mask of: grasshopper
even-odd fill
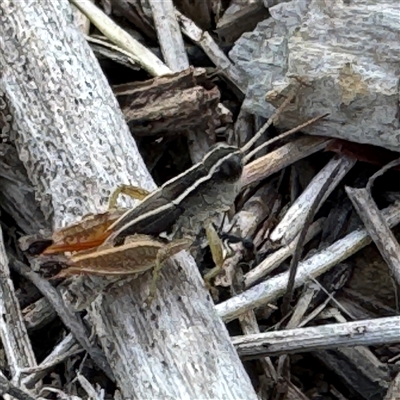
[[[160,269],[164,261],[181,250],[188,249],[197,238],[203,227],[208,232],[213,229],[210,221],[220,213],[226,211],[233,203],[240,189],[240,179],[243,169],[243,159],[241,151],[237,147],[219,143],[207,153],[201,162],[195,165],[188,170],[167,182],[151,194],[139,188],[121,187],[111,196],[110,207],[114,206],[117,195],[122,192],[142,200],[138,206],[124,212],[120,210],[94,216],[89,216],[79,223],[57,232],[53,235],[54,244],[45,250],[44,254],[53,254],[58,252],[79,251],[68,258],[67,267],[59,273],[58,277],[80,274],[105,275],[119,276],[140,273],[155,266],[149,296],[153,297]],[[210,243],[214,260],[222,264],[221,253],[218,249],[221,243]],[[167,241],[159,237],[163,234],[168,237]],[[207,236],[216,238],[215,234]]]
[[[213,215],[228,209],[232,204],[240,189],[239,181],[243,170],[242,154],[238,148],[221,143],[210,150],[200,162],[181,174],[167,182],[152,193],[139,188],[125,186],[119,187],[111,197],[110,208],[114,207],[117,195],[122,192],[142,201],[138,206],[124,212],[120,210],[108,212],[97,216],[89,216],[79,223],[63,229],[53,235],[54,244],[47,249],[44,254],[51,254],[83,248],[93,248],[98,246],[106,240],[110,241],[114,239],[121,244],[124,238],[133,234],[143,234],[157,236],[164,232],[170,233],[173,237],[182,236],[186,234],[197,234],[199,225]]]

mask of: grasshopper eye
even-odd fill
[[[234,182],[239,180],[242,174],[243,170],[243,163],[241,155],[233,155],[224,161],[219,167],[216,172],[216,177],[222,180],[226,181],[230,181]]]

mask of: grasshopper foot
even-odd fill
[[[145,302],[147,306],[151,305],[156,293],[157,289],[157,283],[161,274],[161,270],[166,260],[183,250],[185,250],[189,248],[193,240],[187,239],[182,239],[171,242],[167,244],[161,249],[158,252],[153,272],[149,290],[149,294]]]
[[[146,190],[139,187],[128,185],[123,184],[119,186],[115,190],[110,197],[109,202],[109,209],[117,208],[116,207],[118,197],[120,194],[124,194],[129,196],[134,199],[138,200],[142,200],[147,196],[151,193],[150,192]]]
[[[145,301],[146,307],[150,307],[154,299],[157,289],[157,283],[159,279],[161,271],[162,265],[163,267],[162,263],[157,260],[156,265],[153,270],[152,279],[150,284],[149,293]]]

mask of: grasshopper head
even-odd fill
[[[229,183],[233,183],[239,180],[243,171],[243,154],[241,150],[235,146],[229,145],[225,143],[218,143],[213,146],[203,160],[203,164],[208,172],[211,179],[216,183],[221,184],[225,182]]]
[[[213,174],[214,179],[218,182],[227,182],[232,183],[238,181],[241,177],[243,170],[243,159],[242,155],[239,151],[231,154],[223,159],[219,166],[218,165]]]

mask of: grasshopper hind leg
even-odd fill
[[[155,267],[154,268],[152,274],[152,279],[150,284],[149,293],[145,301],[145,302],[149,307],[151,305],[156,293],[157,289],[157,283],[159,279],[163,265],[163,263],[157,258]]]
[[[163,248],[159,250],[155,262],[155,264],[152,275],[152,279],[150,283],[149,293],[145,302],[149,306],[150,306],[154,298],[157,291],[157,284],[164,264],[169,258],[183,250],[185,250],[189,248],[193,241],[190,239],[180,239],[166,244]]]

